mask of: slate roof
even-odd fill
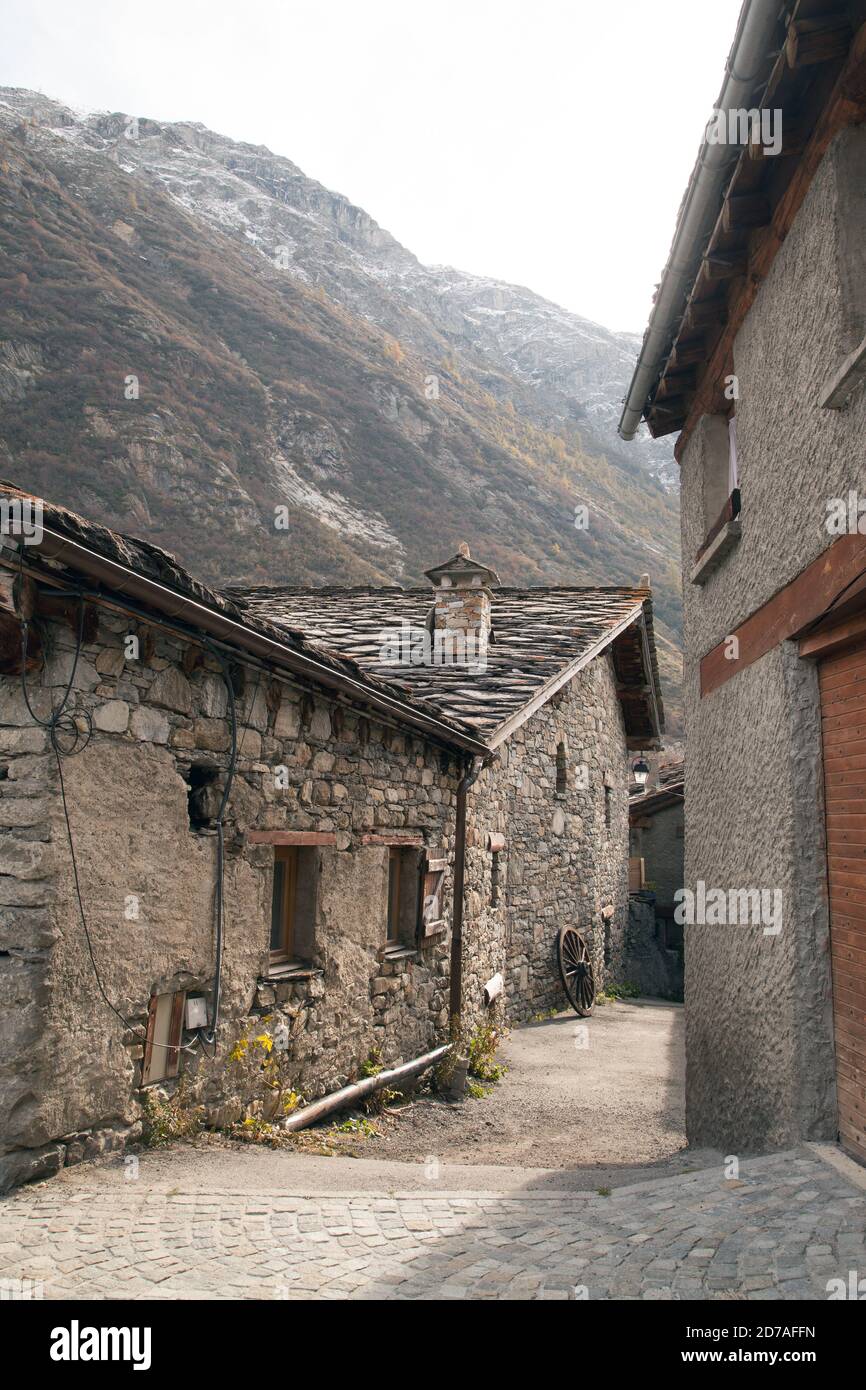
[[[289,664],[294,660],[315,662],[323,684],[344,679],[358,682],[357,698],[386,696],[391,705],[399,697],[406,708],[390,710],[393,715],[411,721],[413,714],[427,720],[434,711],[408,691],[396,691],[393,682],[384,682],[352,660],[350,656],[316,642],[306,633],[244,610],[226,591],[214,589],[198,581],[169,553],[151,543],[111,530],[0,478],[0,501],[31,500],[41,504],[44,529],[43,543],[26,546],[26,560],[31,567],[45,561],[59,573],[68,566],[73,574],[88,554],[103,559],[163,588],[169,614],[176,614],[178,605],[171,600],[172,593],[191,600],[218,617],[238,623],[238,628],[279,643]],[[447,726],[438,731],[437,738],[465,747],[467,738],[477,754],[483,750],[476,730],[457,720],[444,718]],[[51,532],[80,548],[82,558],[58,561],[51,558]],[[1,559],[4,567],[17,567],[17,559],[11,550]],[[110,589],[114,580],[105,580],[105,587]]]
[[[281,646],[288,661],[317,662],[318,675],[325,684],[347,680],[361,681],[372,698],[381,695],[404,702],[396,717],[443,720],[437,736],[477,752],[503,736],[583,665],[610,645],[630,747],[655,747],[664,722],[649,589],[642,587],[495,588],[492,593],[493,636],[482,672],[453,666],[391,665],[380,660],[381,645],[404,624],[426,629],[434,601],[434,588],[336,588],[308,589],[278,586],[211,588],[194,579],[172,556],[158,547],[91,522],[65,508],[37,498],[43,505],[46,542],[52,531],[87,552],[199,604],[214,614]],[[34,498],[32,494],[0,479],[0,498]],[[29,547],[28,562],[42,558],[46,543]],[[458,562],[458,555],[435,572]],[[171,613],[178,606],[167,600]]]
[[[406,623],[421,630],[427,628],[435,595],[432,588],[369,587],[308,589],[282,586],[228,589],[228,594],[246,614],[277,626],[300,631],[311,641],[352,658],[362,669],[410,693],[444,716],[475,728],[486,740],[519,712],[581,658],[589,659],[619,636],[626,624],[638,632],[642,616],[646,626],[652,672],[642,671],[642,682],[652,685],[660,717],[661,701],[652,630],[652,607],[648,589],[633,587],[496,588],[492,594],[493,639],[488,648],[485,670],[477,671],[456,666],[394,665],[382,660],[382,645]]]

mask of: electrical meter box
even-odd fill
[[[185,1018],[186,1029],[191,1030],[207,1027],[207,1003],[205,995],[188,995],[186,1003]]]

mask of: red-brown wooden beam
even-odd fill
[[[785,640],[798,636],[824,616],[846,589],[866,571],[866,536],[857,534],[841,536],[811,564],[702,658],[700,665],[700,695],[704,698]],[[739,655],[735,658],[726,655],[730,637],[737,637]]]

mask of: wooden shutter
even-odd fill
[[[435,935],[445,930],[447,925],[444,919],[444,906],[443,902],[444,882],[447,860],[422,857],[421,864],[421,891],[419,895],[419,936],[421,940]]]
[[[819,666],[824,764],[828,876],[831,929],[831,952],[839,1134],[841,1143],[855,1156],[866,1163],[866,643],[825,659]]]

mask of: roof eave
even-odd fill
[[[28,548],[60,563],[122,595],[138,600],[164,616],[181,622],[317,684],[340,692],[452,747],[476,756],[486,756],[490,751],[488,744],[443,720],[378,689],[364,680],[334,669],[305,653],[299,652],[239,621],[103,555],[47,526],[43,526],[42,542]]]
[[[587,649],[538,689],[529,701],[493,731],[488,740],[491,749],[496,749],[519,729],[561,689],[635,623],[641,626],[647,681],[652,691],[652,707],[654,714],[655,739],[639,745],[648,749],[660,742],[659,702],[655,672],[652,664],[643,600],[623,618]]]

